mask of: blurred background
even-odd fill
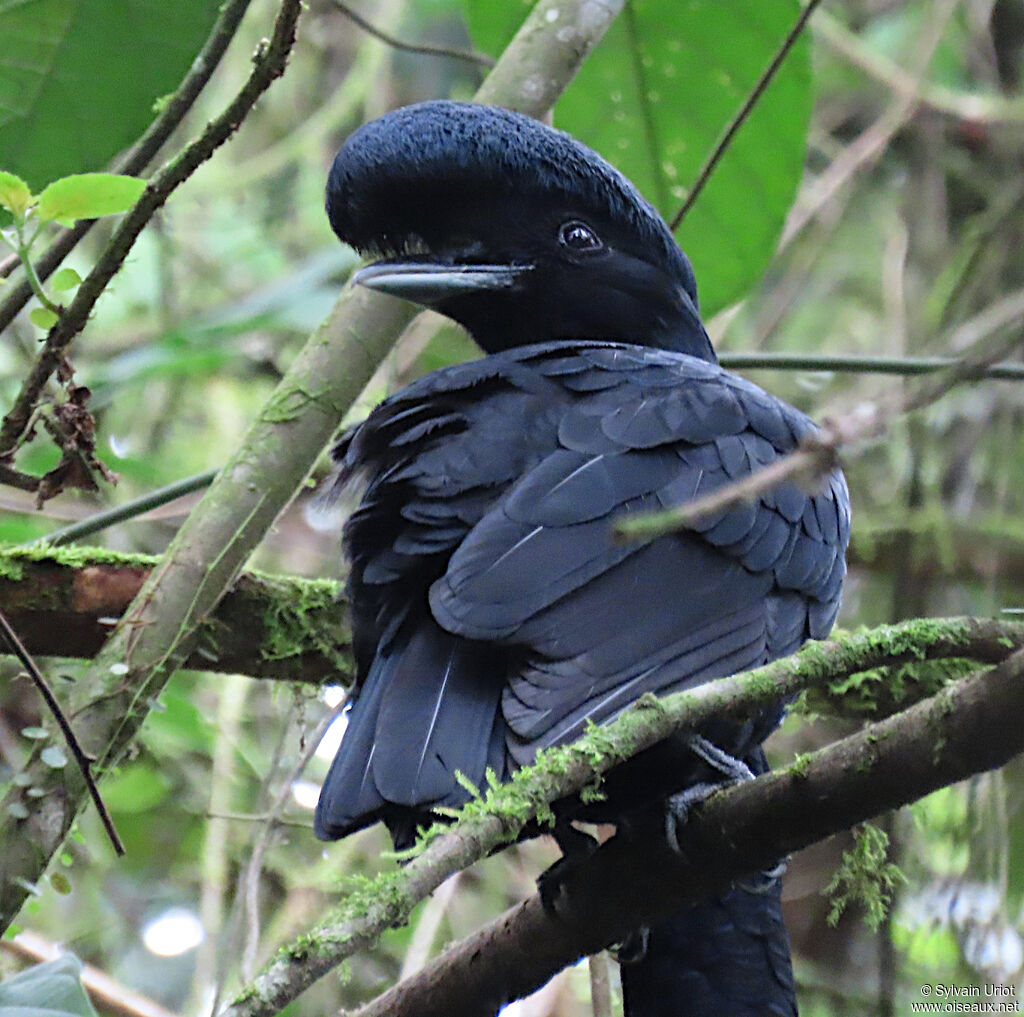
[[[812,17],[808,37],[750,125],[737,161],[713,180],[677,234],[693,259],[710,330],[719,351],[907,357],[954,355],[980,333],[1008,325],[999,312],[1024,292],[1024,0],[828,0]],[[193,175],[144,233],[72,352],[79,382],[91,388],[100,456],[122,479],[94,494],[65,493],[36,509],[33,495],[0,487],[0,540],[17,544],[225,461],[311,329],[325,316],[358,258],[333,238],[322,209],[325,176],[335,149],[358,124],[395,106],[431,97],[469,98],[487,70],[479,60],[398,48],[365,31],[331,0],[310,0],[288,70],[225,148]],[[325,847],[311,836],[311,808],[340,732],[341,690],[182,671],[159,700],[132,758],[102,788],[129,852],[116,861],[91,810],[18,922],[176,1014],[202,1015],[256,972],[278,946],[310,927],[349,885],[394,863],[380,828]],[[839,836],[794,858],[786,879],[787,913],[804,1016],[907,1013],[923,982],[1021,987],[1024,976],[1024,768],[1018,764],[946,790],[879,821],[906,876],[888,918],[873,932],[854,907],[832,927],[823,890],[851,839]],[[855,510],[850,573],[840,625],[847,628],[924,615],[993,615],[1024,608],[1024,388],[1018,380],[966,385],[845,460]],[[638,0],[556,110],[554,120],[619,164],[671,219],[716,136],[798,12],[796,0],[714,0],[669,6]],[[452,879],[417,909],[413,922],[323,980],[285,1012],[300,1017],[357,1005],[531,891],[535,876],[558,855],[552,844],[515,847]],[[403,42],[496,54],[528,6],[451,0],[352,0],[364,19]],[[271,572],[338,578],[340,513],[325,513],[301,492],[250,563]],[[743,370],[756,382],[819,419],[900,393],[900,377],[822,371],[811,363],[784,371]],[[427,369],[479,354],[464,334],[423,315],[379,371],[353,416]],[[276,10],[271,0],[254,0],[223,65],[166,151],[194,136],[236,91]],[[0,657],[0,755],[17,768],[41,705],[10,659]],[[200,495],[194,493],[88,539],[116,550],[159,553]],[[578,1017],[590,1013],[588,972],[582,965],[504,1012],[515,1017]],[[854,729],[857,721],[794,713],[769,745],[779,764]],[[8,406],[43,334],[22,314],[0,342],[0,405]],[[89,126],[49,126],[54,174],[91,169],[60,140]],[[102,221],[68,260],[84,276],[112,228]],[[59,454],[40,439],[19,456],[21,470],[48,470]],[[180,39],[185,68],[207,29]],[[5,943],[0,968],[15,971],[25,960]],[[63,660],[49,672],[73,679],[79,663]],[[21,156],[0,130],[0,169],[9,153]],[[160,30],[174,39],[174,16]]]

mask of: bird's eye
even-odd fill
[[[604,245],[593,229],[583,222],[578,220],[573,220],[565,223],[560,226],[558,235],[559,243],[573,252],[598,251]]]

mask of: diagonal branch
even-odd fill
[[[544,824],[532,825],[551,816],[550,804],[578,793],[614,766],[684,728],[693,728],[712,718],[743,717],[811,686],[824,686],[841,677],[887,664],[955,656],[994,664],[1024,646],[1024,625],[969,619],[938,619],[888,626],[805,647],[796,654],[747,673],[711,683],[658,700],[647,696],[609,725],[590,732],[573,745],[544,751],[533,766],[516,774],[511,783],[490,790],[483,802],[469,803],[453,826],[436,828],[426,848],[399,871],[381,876],[371,888],[346,898],[334,917],[281,952],[220,1017],[269,1017],[345,959],[368,947],[387,929],[405,924],[416,904],[432,892],[448,877],[516,839],[527,825],[536,834]]]
[[[233,135],[258,99],[284,71],[294,42],[297,19],[302,8],[300,0],[283,0],[272,36],[257,51],[250,76],[232,101],[221,114],[207,125],[203,133],[149,181],[141,197],[119,223],[102,255],[82,282],[70,304],[47,335],[44,345],[0,427],[0,460],[12,456],[27,428],[44,385],[63,363],[66,349],[75,336],[84,328],[96,302],[126,258],[140,233],[176,188]]]
[[[789,770],[772,773],[716,794],[687,822],[680,839],[685,859],[671,850],[661,830],[635,837],[617,836],[600,848],[591,859],[567,873],[556,919],[547,912],[536,895],[453,947],[413,976],[354,1013],[351,1017],[489,1017],[504,1003],[530,993],[563,968],[622,939],[637,927],[669,916],[684,903],[727,888],[738,876],[767,869],[791,852],[979,772],[1004,765],[1024,749],[1024,728],[1016,721],[1024,707],[1024,651],[1018,650],[993,669],[976,672],[907,710],[818,751]]]
[[[91,772],[93,760],[83,749],[77,738],[69,720],[41,671],[19,638],[4,613],[0,610],[0,633],[10,650],[23,666],[55,719],[76,762],[86,787],[116,854],[120,856],[125,854],[125,850],[109,812],[101,796]]]
[[[735,135],[746,121],[770,84],[775,75],[802,34],[809,19],[820,4],[822,0],[808,0],[774,56],[757,81],[744,103],[727,125],[718,141],[702,167],[683,204],[671,222],[671,228],[674,233],[697,200],[724,155],[730,146]]]

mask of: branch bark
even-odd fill
[[[967,657],[982,663],[1001,662],[1024,645],[1024,624],[962,619],[921,620],[880,628],[805,647],[799,652],[758,669],[658,700],[648,696],[607,726],[590,732],[575,744],[542,752],[533,766],[519,772],[509,784],[490,790],[483,802],[470,802],[452,827],[438,829],[426,848],[399,871],[379,877],[374,886],[343,901],[334,917],[283,950],[220,1017],[269,1017],[342,961],[370,945],[387,929],[404,925],[416,904],[436,889],[445,879],[519,837],[523,829],[550,815],[550,805],[580,792],[617,764],[682,729],[691,729],[712,718],[742,717],[809,687],[824,686],[844,676],[887,664],[946,657]],[[531,939],[516,940],[527,953]],[[730,873],[753,871],[757,864]],[[770,865],[789,848],[768,859]],[[440,996],[450,1006],[452,996]]]
[[[125,751],[169,677],[194,651],[202,622],[211,615],[252,551],[299,485],[412,312],[408,304],[348,287],[325,322],[315,331],[236,452],[178,534],[75,691],[83,706],[77,714],[78,736],[99,761],[98,770],[114,764]],[[475,97],[538,116],[546,113],[619,11],[624,0],[540,0]],[[17,821],[0,805],[0,842],[6,845],[0,864],[0,915],[6,928],[67,832],[84,801],[82,784],[69,774],[60,786],[35,758],[26,771],[31,785],[47,790],[26,820]]]
[[[1017,722],[1024,705],[1024,651],[1017,651],[993,669],[976,673],[911,708],[821,750],[799,766],[717,793],[686,824],[681,842],[685,859],[671,850],[664,836],[612,838],[587,862],[568,872],[556,918],[547,913],[536,895],[479,932],[452,947],[418,973],[356,1012],[354,1017],[491,1017],[503,1003],[530,993],[568,964],[617,942],[639,926],[668,916],[686,902],[723,889],[739,876],[768,868],[791,852],[973,774],[1003,765],[1024,749],[1024,728]]]
[[[203,626],[202,636],[184,664],[192,669],[288,681],[348,684],[353,673],[348,612],[337,582],[243,573]],[[33,548],[0,550],[0,607],[31,654],[42,657],[93,658],[99,652],[112,627],[137,594],[160,559],[149,556],[129,556],[78,548],[71,552]]]

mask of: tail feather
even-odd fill
[[[634,963],[623,965],[621,971],[626,1017],[796,1017],[797,1012],[788,938],[782,919],[780,886],[778,882],[763,894],[736,886],[721,896],[697,902],[651,928],[645,955]]]

